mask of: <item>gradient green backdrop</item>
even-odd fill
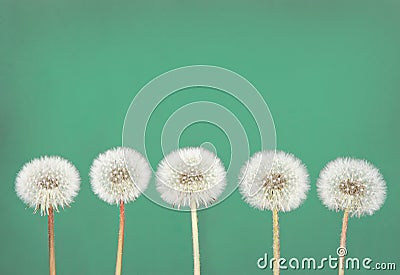
[[[34,1],[0,0],[0,154],[0,214],[0,275],[47,274],[47,218],[32,214],[17,197],[14,191],[15,176],[25,162],[44,154],[58,154],[70,159],[82,173],[82,188],[72,207],[56,215],[56,253],[58,274],[72,275],[113,274],[116,250],[118,209],[99,200],[90,189],[88,171],[93,158],[100,152],[120,144],[124,116],[135,94],[151,79],[169,70],[186,65],[203,64],[221,66],[241,74],[256,86],[270,107],[276,126],[278,148],[292,152],[308,165],[312,186],[308,199],[300,209],[281,215],[281,250],[284,257],[325,257],[335,253],[339,240],[341,215],[325,209],[317,198],[315,183],[320,169],[329,161],[338,156],[350,156],[368,159],[380,168],[388,184],[388,196],[383,208],[372,217],[352,218],[349,225],[348,247],[350,256],[368,257],[381,262],[395,262],[399,265],[399,169],[400,31],[400,1],[286,1],[168,1],[38,0]],[[237,191],[221,204],[199,213],[200,244],[203,274],[270,274],[270,270],[258,270],[256,262],[265,252],[272,253],[271,214],[253,209],[243,202]],[[142,197],[126,207],[126,240],[123,274],[191,274],[192,266],[190,215],[165,209]],[[210,125],[196,125],[183,134],[181,145],[195,145],[205,139],[214,142],[223,161],[229,158],[225,135]],[[184,102],[198,100],[195,88],[160,105],[167,116]],[[254,121],[230,98],[223,100],[252,133]],[[281,274],[337,274],[332,269],[312,271],[286,271]],[[155,146],[159,146],[159,135],[164,121],[153,122]],[[162,156],[156,151],[150,161],[154,168]],[[349,271],[348,274],[376,274],[376,271]],[[218,93],[208,92],[210,101],[218,102]],[[251,149],[255,152],[260,145],[255,144]],[[398,274],[396,270],[386,274]]]

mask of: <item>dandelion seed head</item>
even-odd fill
[[[306,167],[302,164],[300,160],[295,157],[291,154],[280,151],[263,151],[255,154],[250,158],[242,168],[239,177],[239,188],[244,200],[252,206],[261,210],[276,210],[285,212],[290,211],[300,206],[306,198],[309,187],[309,179]]]
[[[383,205],[386,195],[386,184],[379,170],[370,163],[364,160],[349,158],[339,158],[328,163],[321,172],[317,184],[317,188],[318,194],[321,200],[330,210],[341,211],[347,210],[354,216],[371,215]]]
[[[160,163],[156,174],[157,188],[163,200],[177,207],[190,205],[190,201],[194,200],[197,206],[207,206],[216,201],[219,196],[225,187],[226,183],[226,171],[221,161],[216,155],[209,151],[200,147],[188,147],[174,151],[165,157]]]
[[[118,204],[121,202],[127,203],[133,201],[141,195],[147,187],[151,176],[151,169],[146,159],[139,152],[127,147],[116,147],[118,148],[111,149],[99,155],[93,162],[90,173],[91,184],[93,192],[102,200],[110,204]]]
[[[73,199],[78,193],[80,186],[80,178],[79,173],[75,166],[68,161],[58,156],[43,156],[26,163],[19,172],[16,179],[16,193],[21,200],[30,207],[34,208],[34,212],[40,210],[41,215],[48,214],[49,207],[58,211],[59,207],[63,208],[70,205],[73,201]]]

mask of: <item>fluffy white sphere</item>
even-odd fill
[[[191,201],[194,200],[197,206],[207,206],[215,201],[222,192],[226,184],[226,171],[220,159],[213,153],[200,147],[189,147],[174,151],[165,157],[160,163],[156,174],[157,188],[163,200],[177,207],[190,205]]]
[[[299,159],[290,154],[280,151],[262,151],[253,155],[241,169],[239,177],[239,189],[245,201],[252,206],[261,210],[269,209],[267,210],[290,211],[300,206],[306,198],[309,187],[309,178],[306,168]]]
[[[78,192],[80,187],[80,179],[78,170],[69,161],[57,156],[45,156],[33,160],[30,162],[25,164],[17,176],[16,181],[16,191],[19,198],[30,207],[33,207],[35,212],[40,209],[41,215],[47,214],[50,207],[58,211],[59,205],[63,208],[71,203]]]
[[[133,201],[147,188],[151,175],[151,169],[146,159],[139,153],[131,148],[123,147],[119,147],[117,148],[111,149],[99,155],[92,163],[90,174],[92,190],[102,200],[110,204],[118,204],[121,202],[127,203]]]
[[[364,160],[348,158],[339,158],[329,162],[321,172],[317,184],[317,188],[319,196],[322,201],[329,209],[337,211],[347,209],[352,215],[361,216],[367,214],[371,215],[382,206],[385,200],[386,192],[386,185],[384,180],[378,169],[368,162]]]

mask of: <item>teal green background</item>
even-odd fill
[[[288,258],[314,257],[318,259],[335,254],[339,241],[341,214],[328,211],[318,200],[315,184],[320,169],[329,161],[339,156],[350,156],[368,159],[380,169],[388,183],[388,195],[384,206],[374,216],[350,219],[348,245],[350,256],[400,264],[398,250],[400,225],[398,213],[400,203],[398,178],[400,78],[400,1],[353,1],[299,0],[286,1],[105,1],[101,0],[37,1],[0,0],[0,141],[0,205],[1,213],[0,240],[1,247],[0,274],[47,274],[47,218],[32,214],[17,197],[14,191],[15,176],[24,163],[43,154],[60,155],[71,160],[80,170],[82,177],[81,191],[70,208],[57,214],[55,218],[57,270],[60,275],[113,274],[116,252],[118,209],[99,200],[90,189],[88,173],[92,160],[102,151],[120,145],[124,117],[134,95],[149,81],[160,74],[178,67],[196,64],[217,65],[234,71],[245,77],[261,92],[273,115],[277,132],[277,148],[292,152],[307,164],[312,186],[305,204],[294,212],[281,214],[281,256]],[[272,251],[272,214],[253,209],[242,201],[236,190],[229,198],[216,206],[199,213],[200,246],[203,274],[271,274],[271,270],[258,270],[256,263],[258,258]],[[142,197],[126,207],[126,237],[123,274],[192,274],[192,257],[190,215],[163,208]],[[200,141],[197,132],[207,136],[215,145],[225,163],[229,158],[225,135],[209,125],[196,125],[182,136],[182,145],[195,145]],[[196,101],[196,89],[190,89],[174,100],[166,100],[159,108],[172,111],[189,100]],[[254,139],[254,121],[229,97],[224,103],[246,124]],[[281,274],[337,274],[333,269],[312,271],[286,270]],[[155,143],[163,122],[154,121],[152,128]],[[155,151],[149,160],[154,168],[162,156]],[[209,92],[209,101],[217,101],[218,93]],[[348,274],[366,274],[362,271],[348,271]],[[252,153],[260,146],[255,142],[252,146]]]

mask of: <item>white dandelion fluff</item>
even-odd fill
[[[34,208],[35,212],[40,209],[41,215],[48,214],[50,208],[54,209],[58,212],[59,206],[63,208],[73,202],[73,198],[77,195],[80,187],[80,178],[79,173],[75,166],[68,161],[58,156],[45,156],[33,160],[30,162],[26,163],[18,174],[16,180],[16,192],[20,199],[30,207]]]
[[[347,211],[352,215],[361,216],[366,214],[371,215],[381,207],[385,201],[386,191],[386,184],[379,170],[370,163],[364,160],[348,158],[339,158],[328,163],[321,172],[317,184],[317,189],[319,196],[322,201],[329,209],[337,211],[340,210]]]
[[[201,147],[188,147],[174,151],[165,157],[160,163],[156,174],[157,188],[163,200],[179,208],[181,206],[189,206],[193,200],[198,208],[199,205],[207,206],[215,201],[222,192],[226,184],[226,171],[220,159],[213,153]]]
[[[300,206],[306,198],[309,187],[309,179],[307,170],[303,163],[291,154],[280,151],[262,151],[253,155],[242,168],[239,177],[239,189],[245,201],[255,208],[281,211],[290,211]]]
[[[133,201],[147,188],[151,175],[151,169],[146,159],[139,153],[131,148],[123,147],[116,147],[118,148],[111,149],[99,155],[93,162],[90,173],[91,185],[94,193],[101,199],[110,204],[120,204],[121,202],[126,203]]]

